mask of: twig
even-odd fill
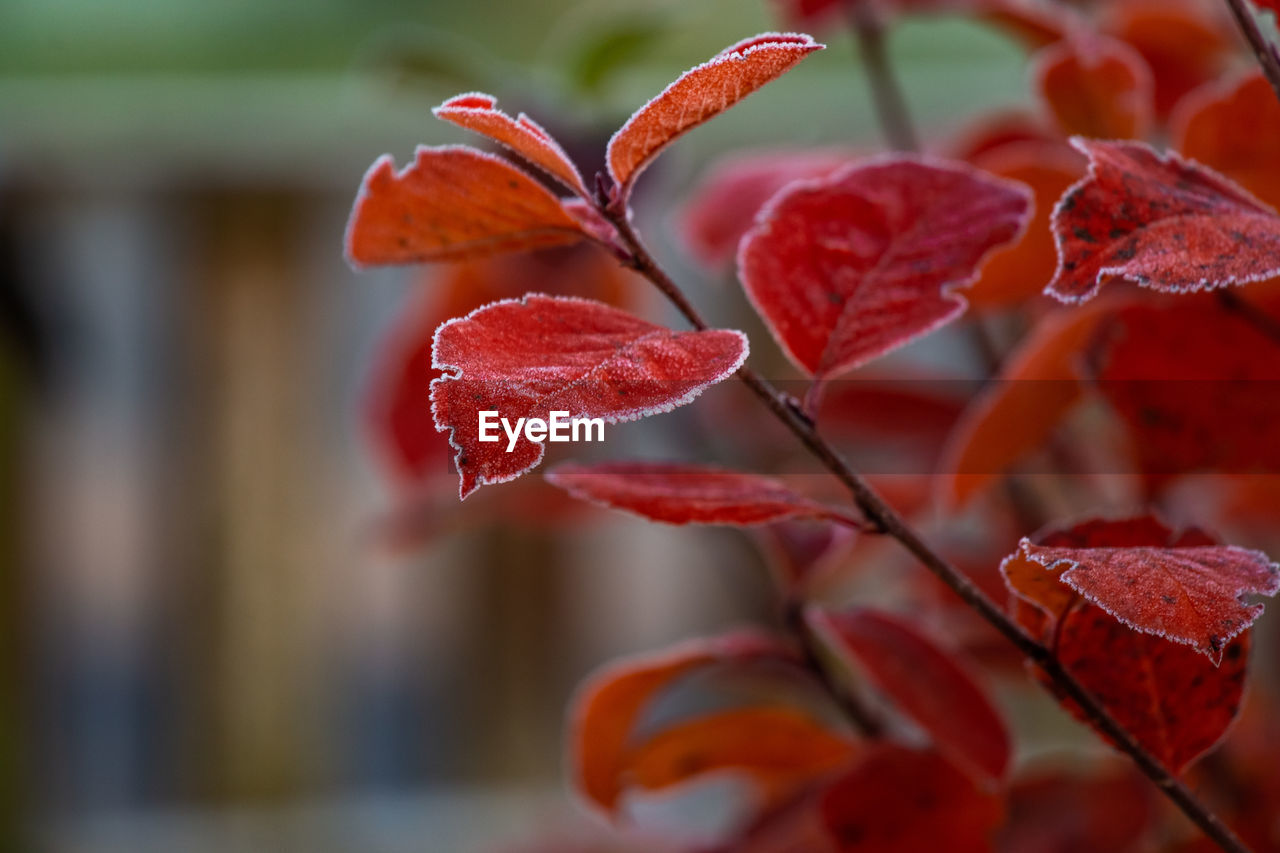
[[[807,667],[821,683],[823,687],[863,736],[873,740],[882,737],[885,731],[885,724],[880,714],[864,702],[861,696],[833,677],[823,659],[821,645],[804,619],[803,601],[792,600],[787,603],[784,620],[789,632],[795,637],[799,645],[801,654]]]
[[[1114,742],[1207,837],[1228,853],[1249,853],[1249,848],[1180,780],[1134,738],[1076,678],[1061,665],[1051,651],[1027,633],[962,572],[933,550],[919,535],[845,460],[817,431],[814,425],[787,403],[784,395],[746,364],[736,374],[792,432],[822,465],[846,487],[866,519],[899,543],[1046,674],[1056,692],[1074,702],[1091,724]],[[624,246],[631,253],[627,264],[649,279],[673,303],[697,330],[710,328],[689,300],[649,253],[625,214],[615,209],[601,211],[613,223]]]
[[[891,147],[901,151],[916,152],[920,150],[919,140],[912,123],[901,87],[888,60],[885,45],[884,28],[869,0],[854,0],[847,4],[851,28],[857,40],[860,56],[867,75],[873,102],[880,124]]]
[[[1236,314],[1260,333],[1274,342],[1280,344],[1280,321],[1230,290],[1221,289],[1216,291],[1219,302],[1224,308]]]
[[[1236,22],[1252,49],[1265,76],[1270,83],[1278,98],[1280,98],[1280,50],[1266,39],[1261,31],[1253,14],[1245,5],[1245,0],[1225,0]]]

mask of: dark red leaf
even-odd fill
[[[1122,767],[1117,771],[1086,776],[1053,772],[1037,772],[1015,783],[1009,798],[1009,820],[1001,830],[998,848],[1009,853],[1127,853],[1144,849],[1143,840],[1154,815],[1150,782],[1136,771]]]
[[[1232,472],[1275,472],[1280,470],[1280,442],[1275,441],[1275,424],[1280,415],[1280,343],[1238,312],[1206,294],[1155,304],[1132,305],[1120,311],[1106,327],[1091,357],[1098,388],[1127,425],[1138,464],[1152,485],[1162,485],[1169,477],[1201,470]]]
[[[1260,10],[1273,12],[1280,16],[1280,0],[1251,0],[1252,4]]]
[[[455,96],[432,110],[436,116],[486,136],[502,144],[545,171],[583,198],[590,198],[577,168],[560,146],[547,131],[523,113],[514,119],[496,107],[496,99],[490,95],[475,92]]]
[[[1035,574],[1040,564],[1030,558],[1024,546],[1001,566],[1018,605],[1019,622],[1040,635],[1064,666],[1145,746],[1175,773],[1218,741],[1232,722],[1239,706],[1247,663],[1250,634],[1246,631],[1219,652],[1220,664],[1198,650],[1157,635],[1133,629],[1101,608],[1079,597],[1080,588],[1060,579],[1072,568],[1064,562]],[[1195,528],[1176,533],[1151,515],[1126,519],[1088,521],[1041,536],[1041,547],[1071,553],[1125,552],[1137,550],[1200,552],[1213,539]],[[1163,592],[1149,593],[1135,585],[1129,595],[1136,599]],[[1063,698],[1063,705],[1084,720],[1075,704]]]
[[[620,775],[630,783],[653,791],[676,785],[703,774],[720,771],[742,771],[760,788],[765,804],[779,801],[801,787],[847,763],[858,748],[852,739],[825,726],[806,713],[783,707],[746,707],[711,713],[672,725],[630,749]]]
[[[506,441],[479,442],[479,411],[495,411],[515,425],[519,418],[549,419],[551,411],[567,411],[571,417],[600,418],[609,424],[636,419],[688,403],[707,387],[731,375],[747,357],[747,339],[738,331],[716,330],[676,333],[601,303],[580,299],[532,294],[519,301],[500,301],[442,325],[434,337],[433,364],[447,374],[432,383],[432,407],[438,429],[449,430],[463,499],[482,484],[509,481],[539,464],[545,446],[520,434],[510,453]]]
[[[726,159],[712,167],[705,178],[693,192],[690,201],[681,213],[678,235],[698,260],[712,268],[720,267],[732,259],[742,236],[750,229],[757,212],[776,192],[793,180],[826,176],[853,159],[852,153],[828,149],[758,153]]]
[[[1061,570],[1059,580],[1130,627],[1193,647],[1218,663],[1228,641],[1249,627],[1263,610],[1262,605],[1245,603],[1250,594],[1273,596],[1280,588],[1280,568],[1263,553],[1234,546],[1166,547],[1135,546],[1123,547],[1045,547],[1024,538],[1020,544],[1021,556],[1052,571]]]
[[[675,680],[697,668],[716,663],[744,662],[766,658],[789,658],[789,654],[772,637],[752,632],[740,632],[709,640],[691,640],[660,652],[614,661],[583,682],[570,705],[568,734],[569,742],[569,761],[575,784],[584,795],[607,810],[613,809],[624,787],[623,773],[630,756],[632,730],[651,701]]]
[[[1251,637],[1247,631],[1226,646],[1219,666],[1191,648],[1131,629],[1098,607],[1080,601],[1063,618],[1057,630],[1056,657],[1146,749],[1175,774],[1221,740],[1235,718],[1241,703]],[[1070,700],[1062,700],[1065,707],[1084,719]]]
[[[1002,806],[997,797],[979,790],[972,780],[937,753],[917,751],[886,743],[874,745],[847,775],[832,785],[823,795],[820,806],[826,827],[839,853],[933,853],[943,847],[950,853],[983,853],[992,849],[992,835],[1002,818]]]
[[[1037,56],[1032,78],[1062,133],[1107,139],[1139,138],[1149,131],[1153,112],[1153,85],[1151,71],[1140,54],[1126,43],[1115,39],[1093,36],[1076,36],[1047,48]]]
[[[1065,194],[1054,211],[1053,224],[1059,255],[1058,271],[1045,292],[1067,303],[1091,299],[1105,282],[1119,277],[1162,292],[1186,292],[1262,280],[1280,274],[1280,217],[1241,188],[1211,170],[1185,160],[1171,152],[1162,157],[1143,143],[1072,139],[1072,143],[1090,158],[1090,174]]]
[[[463,146],[418,147],[413,163],[397,172],[389,154],[378,159],[366,173],[348,223],[345,243],[347,259],[355,268],[474,258],[497,253],[570,244],[588,236],[555,196],[527,174],[496,156]]]
[[[674,524],[698,523],[744,526],[798,518],[827,519],[849,523],[858,523],[847,513],[812,500],[771,478],[696,465],[643,462],[611,462],[597,465],[563,464],[548,472],[547,479],[579,499],[630,512],[651,520]]]
[[[1180,103],[1171,120],[1176,147],[1184,155],[1227,176],[1272,206],[1280,204],[1280,159],[1275,156],[1280,147],[1280,101],[1271,85],[1260,72],[1255,72],[1225,87],[1215,82],[1202,87],[1189,95]]]
[[[729,108],[754,91],[787,71],[810,53],[823,48],[808,35],[791,33],[764,33],[731,46],[710,60],[686,72],[656,97],[632,115],[610,140],[607,151],[608,168],[621,196],[625,198],[638,175],[663,148],[678,136]]]
[[[963,664],[954,656],[900,618],[866,608],[853,608],[836,613],[811,608],[805,615],[810,625],[830,640],[831,647],[851,665],[856,664],[891,700],[930,734],[936,747],[959,763],[997,782],[1006,777],[1011,757],[1010,737],[1000,714]]]
[[[985,254],[1020,234],[1030,214],[1028,193],[1018,185],[988,176],[966,166],[900,158],[852,166],[823,179],[793,183],[759,213],[755,227],[744,237],[739,252],[739,270],[747,293],[776,338],[797,365],[819,380],[852,368],[899,347],[957,317],[965,308],[964,298],[953,291],[971,281]]]

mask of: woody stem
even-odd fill
[[[1278,98],[1280,98],[1280,50],[1266,39],[1258,25],[1253,13],[1246,6],[1245,0],[1225,0],[1238,26],[1248,42],[1258,61],[1266,78],[1270,83]]]
[[[902,89],[887,56],[884,26],[868,0],[853,0],[848,5],[849,22],[858,44],[859,54],[867,76],[877,117],[890,146],[898,151],[918,152],[920,148],[918,136],[914,128]]]
[[[866,520],[894,539],[1040,669],[1056,693],[1072,701],[1095,728],[1111,739],[1204,834],[1227,853],[1249,853],[1249,848],[1175,775],[1133,737],[1057,659],[1049,649],[1030,635],[968,577],[927,544],[910,523],[897,513],[817,430],[815,425],[794,407],[773,385],[745,364],[737,372],[737,376],[831,474],[844,485]],[[629,255],[626,263],[653,283],[679,310],[696,330],[710,328],[682,291],[649,253],[624,211],[601,210],[612,223]]]

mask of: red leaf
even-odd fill
[[[975,400],[948,441],[941,467],[940,493],[950,504],[961,505],[1016,464],[1026,454],[1044,445],[1064,416],[1082,397],[1079,375],[1084,348],[1107,313],[1100,304],[1081,310],[1064,311],[1044,318],[1006,360],[995,383]]]
[[[1082,602],[1064,616],[1058,629],[1056,652],[1058,659],[1144,747],[1175,774],[1220,741],[1235,718],[1240,705],[1247,668],[1250,635],[1247,631],[1227,646],[1219,666],[1189,648],[1155,636],[1134,631],[1098,607]],[[1070,700],[1062,700],[1065,707],[1084,720]]]
[[[496,98],[482,93],[469,93],[455,96],[432,110],[434,115],[486,136],[502,144],[545,171],[583,198],[590,198],[576,167],[556,141],[539,125],[523,113],[515,119],[496,108]]]
[[[1149,781],[1135,771],[1123,767],[1120,772],[1087,776],[1067,775],[1060,772],[1036,774],[1017,782],[1010,794],[1009,819],[1001,831],[999,848],[1014,853],[1074,853],[1079,850],[1094,853],[1124,853],[1146,849],[1142,842],[1154,814]]]
[[[1249,627],[1263,610],[1262,604],[1245,604],[1248,594],[1274,595],[1280,588],[1280,568],[1263,553],[1232,546],[1170,547],[1108,547],[1084,548],[1040,546],[1025,538],[1019,543],[1022,556],[1051,570],[1064,567],[1059,580],[1133,629],[1191,646],[1219,663],[1225,643]]]
[[[1104,139],[1138,138],[1145,135],[1150,128],[1153,110],[1153,85],[1151,72],[1140,54],[1124,42],[1106,37],[1078,37],[1059,42],[1038,54],[1033,73],[1034,83],[1062,132]]]
[[[389,154],[378,159],[364,176],[346,231],[346,255],[353,268],[471,258],[498,253],[570,244],[587,236],[554,195],[521,170],[495,156],[463,146],[419,147],[412,164],[397,172]]]
[[[622,305],[633,275],[622,268],[612,256],[593,244],[583,243],[567,248],[493,256],[479,260],[430,268],[425,279],[385,340],[374,364],[367,413],[378,458],[386,462],[390,473],[406,485],[415,486],[449,473],[451,452],[446,436],[437,431],[429,403],[431,382],[441,374],[432,365],[432,346],[436,329],[452,317],[464,315],[489,302],[533,292],[584,296],[615,305]]]
[[[1262,280],[1280,273],[1280,217],[1242,189],[1211,170],[1186,161],[1172,152],[1162,157],[1143,143],[1111,142],[1074,138],[1071,142],[1091,159],[1089,175],[1069,190],[1054,210],[1053,225],[1059,253],[1059,269],[1045,292],[1067,303],[1091,299],[1105,281],[1119,277],[1162,292],[1185,292]]]
[[[1156,485],[1169,476],[1198,470],[1275,472],[1280,469],[1280,443],[1276,443],[1274,425],[1280,416],[1280,344],[1236,311],[1223,306],[1219,300],[1203,294],[1160,304],[1133,305],[1117,313],[1092,356],[1098,387],[1128,427],[1140,468]]]
[[[966,303],[954,290],[972,280],[985,254],[1020,234],[1030,213],[1028,194],[1018,186],[965,167],[901,158],[848,167],[824,179],[793,183],[759,213],[755,227],[744,237],[739,252],[740,274],[749,297],[793,362],[819,380],[855,367],[899,347],[957,317]]]
[[[1197,650],[1165,638],[1131,628],[1106,611],[1076,596],[1091,594],[1064,577],[1073,568],[1066,562],[1044,569],[1035,557],[1044,554],[1022,547],[1001,566],[1008,585],[1024,608],[1034,608],[1044,623],[1040,635],[1061,662],[1141,743],[1175,773],[1219,740],[1229,726],[1239,706],[1247,663],[1249,636],[1247,631],[1218,654],[1220,665]],[[1102,552],[1126,553],[1137,550],[1199,552],[1214,540],[1196,528],[1177,533],[1150,515],[1118,520],[1090,520],[1042,535],[1040,548],[1080,555]],[[1130,598],[1159,597],[1163,591],[1148,592],[1140,582],[1129,590]],[[1084,720],[1075,704],[1060,696],[1065,707]],[[1019,613],[1023,626],[1033,627],[1025,609]]]
[[[778,801],[809,782],[847,763],[857,747],[847,735],[838,734],[801,711],[780,707],[745,707],[707,714],[671,726],[631,749],[620,774],[632,783],[651,790],[669,787],[706,773],[730,770],[745,772],[761,789],[766,803]]]
[[[608,168],[622,198],[626,198],[636,177],[663,148],[678,136],[729,108],[754,91],[787,71],[810,53],[823,47],[807,35],[790,33],[765,33],[735,44],[708,61],[686,72],[660,94],[632,115],[610,140],[607,151]]]
[[[1084,159],[1060,140],[1012,142],[980,153],[969,160],[973,165],[999,177],[1010,179],[1029,186],[1034,194],[1034,214],[1022,238],[1016,242],[994,252],[982,265],[980,277],[965,293],[973,308],[997,308],[1024,303],[1033,298],[1040,298],[1045,286],[1053,277],[1058,261],[1051,226],[1051,214],[1057,199],[1084,174]]]
[[[757,211],[779,190],[793,180],[826,176],[853,159],[850,153],[831,150],[758,153],[724,160],[714,165],[692,194],[691,200],[681,213],[678,234],[696,258],[710,268],[718,268],[732,259],[743,234],[750,229]]]
[[[1275,155],[1280,149],[1280,101],[1264,76],[1258,71],[1225,87],[1215,83],[1197,89],[1180,103],[1171,121],[1177,149],[1184,155],[1229,177],[1270,205],[1280,204],[1280,162]]]
[[[846,776],[832,785],[822,797],[821,810],[828,832],[841,853],[933,853],[943,847],[950,853],[981,853],[992,849],[991,836],[1003,816],[999,799],[978,789],[972,780],[936,753],[915,751],[888,743],[874,745]]]
[[[1127,0],[1121,3],[1108,3],[1101,6],[1103,31],[1130,44],[1143,56],[1152,72],[1157,117],[1167,117],[1180,99],[1191,90],[1217,77],[1234,55],[1238,41],[1229,20],[1205,12],[1214,5],[1188,0]]]
[[[623,773],[630,756],[630,734],[645,709],[658,693],[684,674],[712,663],[743,662],[771,657],[786,658],[790,657],[772,637],[752,632],[739,632],[714,639],[689,641],[660,652],[615,661],[592,675],[581,685],[570,706],[568,731],[571,768],[575,784],[584,795],[607,810],[613,809],[624,787]]]
[[[812,608],[805,613],[809,625],[831,639],[833,648],[850,663],[856,662],[885,694],[928,732],[937,747],[953,759],[997,782],[1005,777],[1012,756],[1009,735],[1001,715],[964,666],[953,656],[906,622],[889,614],[865,608],[852,608],[835,614]]]
[[[518,418],[548,419],[551,411],[567,411],[570,417],[600,418],[609,423],[632,420],[687,404],[708,386],[732,375],[747,357],[747,340],[740,332],[723,330],[676,333],[600,303],[581,299],[531,294],[519,301],[500,301],[442,325],[436,333],[432,359],[447,375],[432,382],[432,406],[437,428],[450,431],[463,499],[482,484],[509,481],[539,464],[545,446],[520,434],[510,453],[504,440],[480,443],[478,412],[489,409],[514,424]]]
[[[1215,544],[1213,540],[1193,532],[1177,533],[1151,514],[1120,519],[1089,519],[1065,528],[1048,531],[1037,536],[1037,544],[1048,547],[1070,549],[1160,547]],[[1080,597],[1078,592],[1060,580],[1067,564],[1047,568],[1041,563],[1030,559],[1022,548],[1002,561],[1000,569],[1009,590],[1019,599],[1039,609],[1047,617],[1049,626],[1054,625]]]
[[[857,523],[849,514],[809,499],[771,478],[696,465],[638,462],[612,462],[588,466],[571,463],[561,465],[546,474],[548,480],[578,498],[607,507],[627,511],[651,520],[674,524],[700,523],[745,526],[799,518],[828,519],[848,523]]]
[[[1280,0],[1251,0],[1254,6],[1260,10],[1265,11],[1270,11],[1280,16]]]

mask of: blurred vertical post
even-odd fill
[[[190,603],[191,612],[203,614],[204,672],[192,672],[190,688],[205,718],[195,726],[211,735],[189,744],[199,766],[209,768],[212,778],[203,780],[216,798],[233,803],[286,799],[305,785],[315,717],[307,714],[307,693],[316,646],[307,640],[314,620],[315,561],[308,558],[308,539],[323,538],[323,531],[306,529],[305,519],[316,522],[309,458],[308,397],[311,373],[303,362],[308,334],[307,293],[298,262],[300,198],[287,193],[255,190],[215,192],[198,200],[195,332],[196,357],[210,386],[198,445],[209,449],[204,472],[212,498],[206,512],[208,550],[203,556]]]

